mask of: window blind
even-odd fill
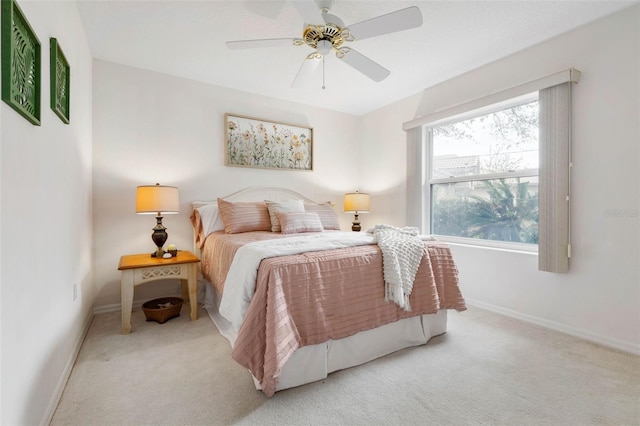
[[[565,83],[544,89],[539,91],[540,114],[539,139],[539,231],[538,254],[539,270],[559,273],[568,272],[570,251],[570,182],[571,146],[571,83]]]
[[[416,127],[406,131],[407,145],[407,204],[407,225],[417,227],[423,232],[428,231],[428,227],[425,227],[425,218],[428,217],[428,186],[425,179],[428,174],[425,147],[423,140],[423,135],[424,131],[422,127]]]

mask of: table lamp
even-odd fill
[[[361,232],[361,228],[358,216],[361,213],[369,213],[370,205],[370,199],[369,194],[365,193],[360,193],[358,191],[351,193],[346,193],[344,197],[344,213],[354,213],[354,220],[352,223],[352,231]]]
[[[152,257],[157,257],[161,258],[165,252],[163,247],[168,237],[166,229],[162,224],[162,214],[174,214],[179,213],[179,204],[178,187],[166,186],[157,183],[154,185],[145,185],[137,187],[136,200],[136,214],[156,214],[156,226],[153,228],[152,239],[157,247],[156,251],[151,254]]]

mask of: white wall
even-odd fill
[[[573,116],[572,229],[573,257],[568,275],[538,272],[536,255],[460,246],[453,248],[459,268],[463,291],[468,300],[482,306],[625,350],[640,353],[640,234],[639,217],[640,177],[639,173],[640,107],[640,7],[636,6],[425,90],[422,94],[409,98],[370,114],[363,119],[363,126],[368,132],[367,151],[385,153],[384,162],[392,167],[383,169],[389,181],[400,182],[404,176],[404,146],[406,139],[399,123],[481,96],[569,68],[575,68],[583,72],[581,82],[574,87]],[[394,215],[386,214],[390,222],[405,223],[406,210],[402,201],[405,188],[398,185],[397,192],[386,194],[379,204],[395,205]],[[363,163],[363,181],[373,180],[383,159],[369,154]],[[611,217],[610,211],[625,211],[622,217]]]
[[[0,265],[1,297],[2,399],[0,424],[10,425],[47,423],[54,410],[82,339],[92,317],[93,291],[91,277],[91,98],[92,88],[91,75],[92,59],[74,2],[20,2],[20,6],[41,42],[41,126],[33,126],[4,102],[0,106],[0,203],[2,207],[0,230],[1,261]],[[49,107],[49,37],[57,38],[70,64],[71,124],[65,125]],[[77,300],[73,300],[73,284],[79,285]]]
[[[2,310],[2,289],[3,285],[2,263],[1,259],[3,258],[2,253],[3,240],[0,233],[0,377],[4,377],[3,370],[3,352],[2,325],[3,321]],[[3,190],[2,167],[2,162],[0,157],[0,232],[2,231],[2,194]],[[2,111],[4,108],[0,107],[0,152],[2,152],[3,141],[2,134],[2,121],[3,116]],[[3,385],[0,378],[0,421],[1,422],[3,418],[2,402],[3,400],[2,396]]]
[[[277,100],[161,74],[101,61],[94,61],[94,148],[93,153],[94,213],[94,277],[98,292],[95,304],[98,309],[120,308],[120,280],[117,268],[120,256],[124,254],[151,252],[154,247],[150,237],[155,220],[151,215],[135,215],[135,191],[137,185],[159,183],[179,186],[181,214],[164,216],[163,224],[168,228],[168,243],[175,243],[179,248],[192,249],[192,228],[189,221],[192,200],[211,200],[249,186],[282,186],[304,193],[319,201],[334,201],[344,229],[350,227],[351,216],[342,213],[344,192],[353,190],[358,181],[358,161],[360,138],[356,132],[358,119],[354,116]],[[313,172],[255,169],[224,166],[224,116],[227,112],[314,128],[314,168]],[[170,282],[136,287],[134,300],[141,301],[175,292],[178,285]]]
[[[361,148],[362,167],[361,180],[364,189],[371,193],[371,214],[361,216],[363,227],[383,223],[399,226],[404,226],[406,222],[406,151],[405,134],[402,128],[402,123],[407,121],[406,117],[413,116],[422,97],[418,94],[361,117],[361,133],[364,141]]]

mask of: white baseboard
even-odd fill
[[[473,306],[540,326],[592,342],[625,352],[637,355],[640,355],[640,344],[623,341],[606,336],[545,319],[533,316],[512,310],[472,299],[465,298],[467,304]]]
[[[111,304],[106,305],[96,306],[93,308],[93,313],[94,315],[113,312],[121,311],[121,303],[117,303]],[[145,300],[134,300],[132,305],[132,309],[137,309],[141,307],[145,302],[149,300],[149,299]],[[179,292],[175,294],[171,294],[168,296],[179,297],[183,297]]]
[[[117,311],[121,311],[121,306],[120,302],[115,304],[112,304],[97,306],[93,308],[94,315],[113,312]],[[134,300],[133,303],[132,308],[140,308],[145,301],[138,300]]]
[[[93,310],[89,310],[85,318],[84,318],[81,331],[77,338],[73,348],[68,358],[63,371],[59,379],[43,417],[42,425],[49,425],[51,422],[61,398],[65,387],[70,376],[74,365],[88,331],[94,316]]]

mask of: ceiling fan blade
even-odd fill
[[[320,56],[314,52],[307,56],[300,68],[291,86],[293,88],[299,88],[304,86],[312,77],[315,71],[322,60]]]
[[[390,71],[352,48],[341,48],[338,52],[337,57],[355,69],[377,82],[380,82],[390,75]]]
[[[231,41],[227,41],[226,44],[229,49],[238,49],[261,48],[267,47],[290,46],[294,46],[296,39],[290,38],[279,38],[275,39],[267,39],[249,40]]]
[[[325,23],[324,19],[317,4],[316,4],[314,0],[297,0],[292,2],[302,17],[307,25],[324,25]]]
[[[421,13],[419,7],[412,6],[407,8],[366,20],[349,26],[348,29],[354,40],[359,40],[408,29],[415,28],[421,26],[423,22]]]

